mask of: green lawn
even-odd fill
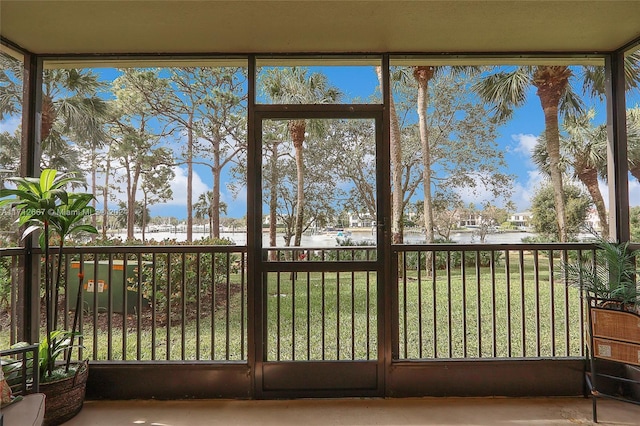
[[[454,268],[448,276],[443,268],[436,270],[435,279],[424,271],[408,270],[405,277],[399,278],[398,290],[399,336],[398,354],[400,359],[581,356],[583,327],[580,319],[580,302],[578,290],[549,281],[549,259],[540,255],[536,286],[533,258],[529,253],[523,256],[523,275],[519,269],[518,252],[510,256],[510,272],[507,276],[504,259],[497,263],[493,275],[489,267],[481,267],[477,274],[475,266]],[[358,272],[354,273],[300,273],[294,278],[291,273],[269,273],[266,294],[266,334],[267,360],[377,359],[377,278],[375,273]],[[170,327],[164,320],[157,319],[153,345],[150,313],[145,313],[138,341],[137,315],[129,315],[126,328],[122,326],[122,316],[114,313],[111,336],[111,357],[108,350],[109,335],[106,330],[106,313],[99,314],[99,326],[94,339],[93,314],[87,314],[83,325],[85,356],[96,360],[167,360],[243,360],[247,358],[246,329],[246,292],[239,292],[240,274],[230,275],[230,285],[237,290],[229,293],[229,303],[219,303],[202,307],[199,316],[192,309],[185,322],[177,312]],[[1,330],[0,339],[8,339],[8,331]],[[126,338],[126,356],[123,358],[123,337]],[[554,259],[554,268],[558,269],[558,259]]]

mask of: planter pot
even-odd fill
[[[87,377],[88,379],[88,365],[87,361],[83,361],[79,366],[75,375],[64,379],[40,384],[40,392],[46,394],[44,426],[54,426],[62,424],[76,415],[82,408],[85,396]]]

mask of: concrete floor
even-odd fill
[[[592,425],[591,399],[581,398],[410,398],[405,399],[344,399],[256,401],[233,400],[155,401],[87,401],[79,414],[64,426],[102,426],[135,425],[158,426],[243,425],[305,425],[469,425],[473,426],[492,425]],[[609,400],[599,399],[598,404],[599,425],[640,425],[640,406]]]

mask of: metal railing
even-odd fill
[[[0,340],[12,344],[18,340],[18,330],[21,325],[19,311],[23,306],[19,303],[22,293],[19,287],[19,278],[21,271],[21,260],[24,256],[24,249],[20,248],[2,248],[0,251],[0,334],[5,335]],[[6,349],[6,347],[0,347],[0,349]]]
[[[567,357],[584,355],[585,314],[580,289],[568,286],[562,276],[561,263],[580,257],[585,261],[593,261],[596,252],[590,244],[479,245],[438,245],[424,246],[394,246],[393,250],[398,266],[398,350],[395,359]]]
[[[391,333],[394,343],[392,350],[394,360],[571,357],[584,355],[585,315],[580,290],[566,285],[559,265],[572,258],[594,259],[596,249],[590,244],[482,245],[392,245],[392,282],[384,284],[393,286]],[[66,247],[63,252],[63,289],[59,304],[59,328],[69,328],[78,290],[82,299],[81,328],[85,350],[80,356],[101,361],[246,361],[248,357],[248,300],[246,246],[183,246]],[[375,247],[339,247],[335,248],[308,248],[264,249],[264,259],[277,259],[265,262],[263,279],[266,361],[311,360],[369,360],[378,358],[378,280],[382,279],[371,265],[377,254]],[[0,334],[15,342],[18,326],[11,313],[15,311],[21,249],[0,249],[0,276],[5,298]]]

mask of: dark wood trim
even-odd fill
[[[626,121],[625,80],[624,67],[624,52],[617,52],[607,56],[605,62],[607,106],[606,104],[608,140],[607,153],[608,162],[609,204],[610,235],[618,241],[630,241],[629,203],[628,182],[627,134]]]
[[[318,362],[310,361],[299,362],[269,362],[264,364],[263,388],[265,392],[286,392],[293,397],[297,396],[299,392],[334,391],[350,391],[355,393],[367,391],[376,391],[378,386],[377,381],[377,361],[322,361]]]
[[[21,155],[20,170],[20,176],[39,176],[40,172],[42,95],[42,60],[37,56],[30,54],[24,54],[24,67],[22,113]],[[40,305],[40,256],[35,254],[33,248],[38,247],[37,235],[34,235],[24,241],[25,255],[21,260],[21,266],[24,272],[19,276],[19,297],[23,304],[22,309],[22,320],[23,340],[34,343],[39,341]]]
[[[247,304],[248,314],[248,361],[251,368],[251,383],[252,395],[259,397],[262,378],[262,348],[263,344],[262,293],[260,262],[262,238],[261,172],[262,168],[261,141],[261,133],[256,131],[255,109],[256,103],[256,60],[255,56],[250,56],[248,62],[247,152],[247,212],[248,294]]]
[[[347,376],[341,381],[324,380],[324,389],[312,390],[301,388],[305,379],[291,374],[297,363],[276,363],[264,365],[270,377],[270,389],[252,391],[253,387],[249,365],[244,363],[128,362],[92,362],[87,387],[87,399],[152,399],[226,398],[249,399],[259,397],[263,399],[317,397],[369,397],[380,396],[377,390],[367,388],[361,380],[350,385]],[[497,396],[513,397],[536,396],[584,396],[584,383],[585,360],[581,358],[561,359],[493,359],[413,361],[396,362],[391,364],[387,377],[387,397],[457,396],[464,397]],[[356,362],[347,362],[359,376],[363,368],[371,372],[375,371],[375,362]],[[315,376],[307,380],[320,380],[321,368]],[[327,363],[327,368],[335,367],[333,363]]]
[[[639,36],[634,39],[630,41],[616,50],[615,53],[625,53],[636,48],[640,45],[640,36]]]
[[[569,358],[565,359],[525,359],[457,360],[401,362],[394,363],[391,367],[387,389],[387,396],[394,397],[436,396],[440,397],[451,396],[508,396],[512,397],[535,396],[578,396],[584,394],[584,382],[585,360],[581,358]]]
[[[248,399],[252,397],[251,368],[245,363],[234,364],[230,363],[219,364],[213,363],[160,363],[100,362],[92,361],[90,363],[86,394],[86,399],[160,399],[223,398]]]
[[[379,248],[378,258],[382,260],[382,277],[377,281],[378,307],[378,348],[380,367],[379,386],[385,396],[387,392],[388,374],[397,340],[398,329],[397,298],[397,282],[397,258],[391,248],[392,208],[391,193],[390,124],[391,82],[389,66],[390,59],[389,54],[384,54],[381,63],[382,78],[381,91],[384,105],[381,127],[377,142],[377,195],[378,203],[377,244]]]
[[[0,44],[4,45],[13,50],[24,55],[34,55],[33,53],[24,48],[3,36],[0,36]]]
[[[242,53],[204,52],[178,53],[174,52],[158,53],[144,53],[140,52],[118,53],[42,53],[38,55],[45,60],[66,60],[70,61],[87,60],[111,60],[115,62],[119,60],[131,61],[136,60],[155,60],[216,59],[240,59],[254,56],[257,60],[264,59],[274,60],[280,58],[284,60],[299,59],[341,59],[348,58],[373,60],[385,55],[391,55],[392,59],[413,57],[422,58],[431,58],[446,62],[446,58],[475,60],[482,59],[506,59],[513,60],[514,65],[518,65],[518,60],[551,59],[583,60],[593,58],[603,58],[612,52],[608,50],[598,51],[524,51],[499,52],[447,52],[425,51],[375,52],[339,52],[335,53],[319,52],[293,52],[269,54],[265,53],[246,52]],[[621,49],[632,44],[633,42],[625,44]],[[5,39],[7,44],[13,43],[9,40]]]

